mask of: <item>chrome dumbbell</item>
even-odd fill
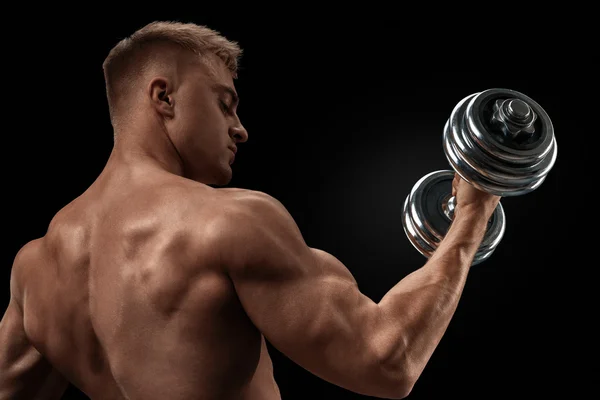
[[[431,256],[451,225],[456,198],[452,197],[452,182],[455,173],[459,174],[463,179],[480,190],[504,197],[519,196],[537,189],[543,182],[556,161],[557,146],[552,123],[547,113],[539,104],[527,96],[514,90],[494,88],[470,95],[462,99],[454,108],[444,127],[443,136],[443,149],[452,170],[442,170],[431,172],[420,179],[414,186],[404,202],[402,220],[405,233],[414,247],[427,258]],[[473,260],[473,265],[478,264],[489,258],[500,242],[504,234],[506,221],[503,206],[499,203],[489,221],[484,238]]]

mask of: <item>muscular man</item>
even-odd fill
[[[263,192],[227,188],[238,145],[249,138],[235,111],[239,100],[234,87],[241,47],[205,26],[155,21],[114,46],[104,64],[110,115],[114,131],[114,147],[103,171],[85,192],[59,211],[51,221],[45,235],[24,245],[15,256],[10,282],[11,300],[0,324],[0,399],[59,399],[70,382],[91,398],[107,400],[280,399],[265,340],[299,365],[327,381],[354,392],[376,397],[400,399],[408,395],[441,339],[455,311],[475,253],[499,198],[480,192],[458,178],[452,183],[457,200],[454,223],[435,254],[422,266],[400,281],[377,304],[360,292],[354,278],[343,263],[325,251],[309,247],[291,216],[280,202]]]

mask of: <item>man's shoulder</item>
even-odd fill
[[[231,188],[233,189],[219,189],[216,198],[218,203],[228,206],[232,211],[250,216],[264,216],[269,213],[286,210],[283,204],[276,198],[264,192],[256,190]],[[240,217],[241,215],[235,215]]]
[[[41,261],[44,237],[33,239],[24,244],[17,252],[13,260],[10,278],[10,287],[11,295],[16,299],[18,304],[21,305],[22,295],[24,285],[31,270],[35,268]]]
[[[219,246],[228,249],[244,247],[248,252],[267,244],[266,242],[272,241],[274,236],[281,235],[286,231],[295,227],[292,217],[282,203],[274,197],[262,191],[239,189],[219,189],[219,194],[215,196],[211,214],[209,227],[210,235]]]
[[[167,185],[162,184],[158,192],[152,189],[154,201],[151,206],[178,209],[193,210],[203,213],[203,218],[208,217],[204,213],[208,211],[209,215],[217,218],[228,217],[256,216],[276,210],[284,209],[284,205],[274,197],[262,191],[242,188],[215,188],[194,182],[185,181],[183,186],[179,180],[175,180]]]
[[[219,215],[221,221],[232,224],[239,231],[241,227],[253,230],[273,224],[277,224],[284,223],[291,220],[291,216],[283,204],[276,198],[262,191],[243,189],[226,189],[220,191],[219,195],[215,198],[215,207],[222,212],[214,214]]]
[[[307,245],[299,228],[291,214],[279,200],[269,194],[259,191],[233,191],[225,195],[226,199],[221,207],[215,222],[204,232],[209,232],[208,237],[203,243],[210,243],[211,253],[228,274],[232,277],[267,274],[271,274],[282,265],[297,266],[299,262],[314,262],[313,254]]]

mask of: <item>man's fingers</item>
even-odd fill
[[[452,196],[456,196],[457,187],[459,183],[459,179],[460,179],[458,174],[456,172],[452,182]]]

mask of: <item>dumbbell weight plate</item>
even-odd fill
[[[452,195],[452,182],[454,178],[455,172],[450,170],[441,170],[429,173],[420,179],[414,186],[405,200],[403,207],[402,222],[405,233],[414,247],[427,258],[431,256],[447,232],[451,224],[452,220],[444,210],[447,201]],[[501,240],[505,230],[505,215],[501,204],[499,203],[488,223],[483,240],[474,258],[472,265],[478,264],[490,257]]]
[[[444,127],[443,136],[443,148],[448,161],[453,169],[466,181],[483,191],[505,197],[527,194],[540,186],[555,163],[557,155],[557,147],[552,123],[547,113],[538,103],[524,94],[513,90],[496,88],[473,94],[462,99],[454,108]],[[527,127],[513,137],[507,135],[502,131],[506,117],[497,118],[502,114],[498,108],[505,110],[504,102],[512,103],[512,100],[527,108],[532,119]]]

